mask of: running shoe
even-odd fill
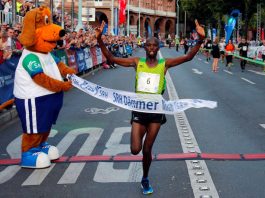
[[[153,189],[149,183],[149,182],[148,178],[143,178],[141,182],[142,191],[144,195],[152,194],[153,193]]]

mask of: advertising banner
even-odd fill
[[[15,71],[19,60],[19,56],[14,56],[14,55],[9,59],[7,59],[4,63],[0,64],[0,104],[4,103],[5,102],[14,98],[13,94],[14,80]]]
[[[70,67],[74,69],[75,69],[76,72],[78,72],[78,66],[76,60],[76,54],[75,50],[71,50],[69,49],[67,50],[66,50],[68,65]]]
[[[54,56],[57,56],[61,61],[62,62],[67,65],[68,65],[68,60],[66,52],[64,49],[57,49],[56,51],[55,49],[53,53],[56,55]]]
[[[97,64],[101,64],[102,62],[102,54],[101,49],[97,47],[96,49],[97,63]]]
[[[84,50],[82,49],[77,49],[76,51],[76,55],[78,68],[78,72],[83,72],[86,68],[86,63],[84,57]]]
[[[86,64],[86,69],[92,68],[93,66],[92,56],[91,55],[90,48],[85,48],[84,51],[85,62]]]
[[[97,60],[97,56],[96,47],[91,47],[90,50],[92,59],[93,65],[97,65],[98,64]]]

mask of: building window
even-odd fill
[[[95,4],[95,6],[102,6],[103,4],[103,0],[94,0]]]

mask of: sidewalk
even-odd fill
[[[5,109],[0,112],[0,126],[2,126],[8,123],[17,117],[17,112],[15,107],[14,105],[11,109],[7,110]]]

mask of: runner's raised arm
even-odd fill
[[[187,55],[182,56],[175,58],[170,58],[166,59],[166,65],[165,63],[166,68],[168,68],[173,67],[185,62],[192,60],[193,58],[197,53],[200,48],[200,47],[203,42],[204,37],[205,39],[205,32],[203,28],[204,27],[201,27],[197,20],[195,20],[196,28],[196,30],[199,36],[199,38],[196,42],[196,45],[191,49]]]

